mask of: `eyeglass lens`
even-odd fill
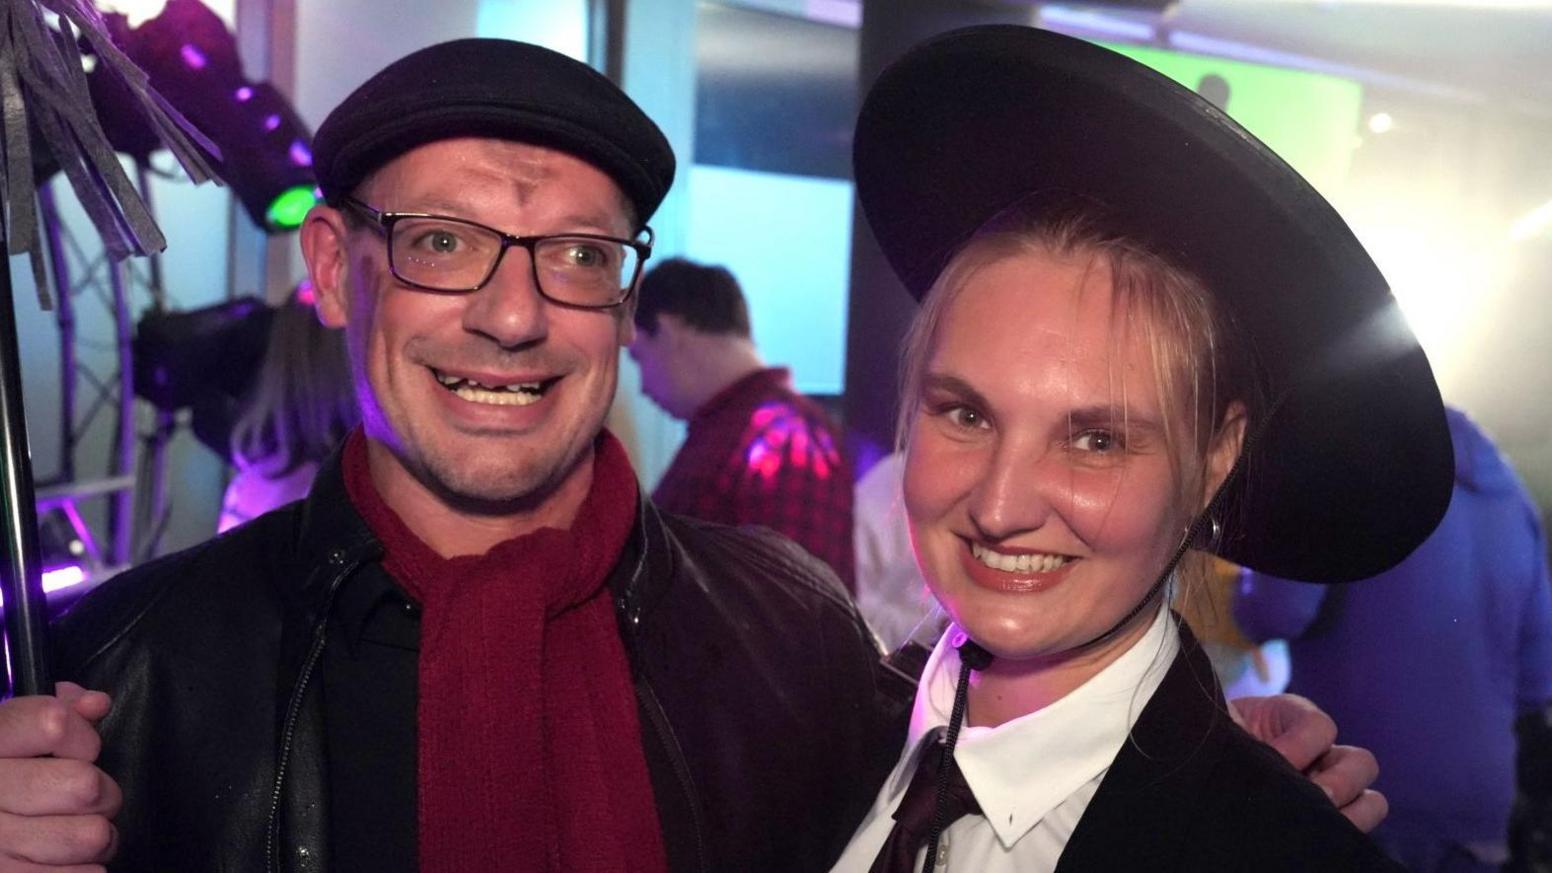
[[[401,279],[425,287],[447,291],[469,291],[481,285],[491,273],[503,249],[502,237],[487,228],[446,219],[405,217],[395,222],[390,243],[394,270]],[[635,274],[639,254],[633,247],[616,242],[579,236],[556,236],[532,244],[533,268],[543,295],[560,302],[584,306],[607,306],[618,302]]]

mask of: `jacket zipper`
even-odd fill
[[[710,872],[705,843],[705,826],[698,793],[695,789],[688,765],[676,735],[656,694],[644,673],[633,669],[635,676],[634,683],[638,698],[647,714],[652,728],[660,739],[690,812],[695,846],[696,869],[705,873]],[[638,523],[641,531],[642,551],[627,588],[617,605],[625,620],[624,632],[628,635],[627,643],[633,654],[637,650],[643,608],[639,600],[641,581],[652,545],[647,525],[646,513],[650,510],[656,515],[656,510],[648,501],[642,501]],[[663,524],[659,516],[657,525]]]
[[[688,766],[677,738],[659,701],[649,682],[644,676],[638,678],[635,684],[646,711],[667,753],[681,789],[688,803],[695,837],[695,853],[698,871],[709,871],[704,839],[704,825],[697,792],[694,788]]]
[[[284,782],[302,699],[323,649],[328,615],[332,609],[332,602],[342,581],[354,570],[359,562],[347,564],[344,552],[336,551],[330,555],[330,562],[341,568],[330,583],[320,615],[313,628],[313,639],[288,705],[281,738],[266,838],[266,866],[270,873],[280,873],[277,854],[280,808],[283,798]],[[698,870],[708,873],[709,867],[706,855],[703,817],[688,765],[674,731],[653,689],[644,676],[639,676],[635,684],[653,727],[658,734],[690,809]],[[640,520],[643,530],[643,553],[632,576],[632,581],[620,606],[627,616],[633,633],[641,621],[640,608],[636,600],[639,578],[645,567],[645,552],[648,546],[644,517]]]
[[[288,705],[282,733],[272,792],[272,799],[266,838],[266,868],[272,873],[279,873],[280,867],[276,849],[279,837],[279,820],[287,768],[303,698],[325,644],[327,620],[332,608],[332,602],[341,583],[356,567],[357,563],[347,563],[343,551],[334,551],[329,557],[329,562],[341,568],[329,583],[323,606],[313,628],[313,638]]]

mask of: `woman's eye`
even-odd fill
[[[952,424],[965,429],[973,429],[985,426],[985,418],[977,410],[962,406],[956,406],[946,411],[947,417]]]
[[[1080,451],[1100,453],[1108,453],[1121,448],[1121,442],[1117,435],[1109,431],[1101,430],[1090,430],[1079,434],[1073,439],[1072,444],[1074,448]]]

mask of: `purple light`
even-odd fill
[[[86,580],[85,570],[79,565],[65,565],[44,570],[42,574],[42,589],[45,593],[49,593],[80,584]],[[0,606],[4,605],[3,597],[0,597]]]
[[[310,167],[313,163],[312,153],[306,144],[300,140],[294,140],[289,149],[289,156],[292,162],[298,166],[305,167]]]
[[[207,64],[207,60],[205,56],[197,47],[192,44],[185,43],[181,48],[181,55],[186,65],[193,69],[203,69]]]
[[[812,430],[799,412],[779,402],[770,402],[759,407],[752,415],[744,437],[749,443],[746,458],[746,477],[757,479],[769,488],[786,463],[797,469],[811,468],[817,479],[826,480],[831,476],[840,458],[833,441],[825,430]]]
[[[252,98],[253,94],[252,88],[247,86],[242,86],[237,89],[235,93],[235,99],[239,102],[246,102]]]
[[[264,127],[266,131],[273,131],[277,129],[281,122],[281,117],[277,114],[271,114],[264,119]]]

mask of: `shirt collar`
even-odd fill
[[[1162,607],[1149,629],[1129,650],[1078,688],[1043,709],[995,727],[962,727],[954,757],[1001,844],[1007,850],[1077,789],[1106,771],[1123,745],[1142,710],[1162,680],[1180,647],[1172,614]],[[909,760],[913,763],[926,743],[949,722],[960,665],[957,649],[950,643],[959,629],[952,625],[939,641],[924,670],[914,706],[908,738]],[[915,767],[897,768],[889,789],[892,795],[903,791]]]
[[[691,422],[702,421],[742,402],[748,402],[747,398],[763,396],[766,392],[779,388],[786,388],[790,383],[790,370],[784,366],[757,369],[733,382],[700,406],[691,416]]]
[[[370,637],[380,642],[389,639],[397,640],[404,636],[382,622],[399,620],[397,614],[408,616],[418,611],[418,607],[379,564],[360,569],[342,585],[333,603],[333,617],[344,631],[346,643],[353,651],[364,637]]]

